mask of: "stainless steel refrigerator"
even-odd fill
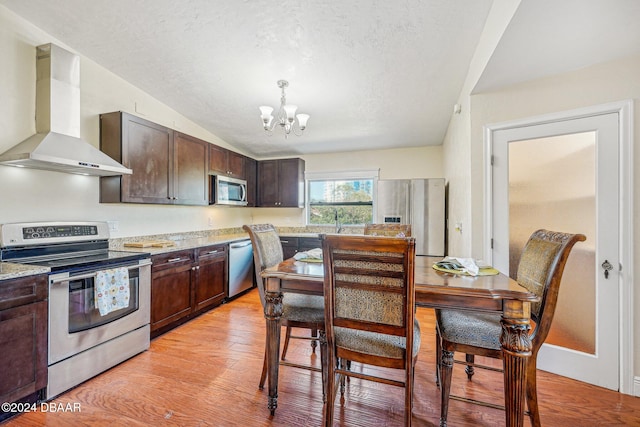
[[[412,236],[416,238],[416,255],[445,256],[445,226],[446,222],[445,213],[445,179],[437,179],[385,180],[378,180],[375,213],[375,223],[411,224]]]

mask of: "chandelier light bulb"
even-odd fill
[[[297,118],[300,129],[303,130],[306,128],[307,122],[310,116],[307,114],[298,114],[296,118]]]
[[[273,112],[273,108],[268,106],[261,106],[259,108],[261,112],[261,118],[264,120],[269,118],[270,116],[271,118],[271,113]]]
[[[297,109],[297,107],[298,106],[289,104],[290,105],[284,105],[284,112],[285,110],[287,120],[292,124],[295,119],[295,113]]]

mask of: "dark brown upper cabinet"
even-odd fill
[[[258,206],[263,207],[289,207],[304,208],[304,172],[305,164],[303,159],[297,158],[291,158],[289,159],[283,159],[259,161],[258,166],[257,186],[258,188]]]
[[[245,179],[247,182],[247,207],[253,207],[257,206],[257,161],[249,157],[245,157]]]
[[[245,157],[240,154],[212,144],[210,144],[209,151],[209,173],[215,175],[221,174],[227,176],[240,179],[246,179],[245,166]]]
[[[134,171],[132,175],[126,175],[100,178],[100,202],[107,203],[127,202],[132,203],[176,204],[191,205],[208,205],[208,169],[209,143],[124,112],[100,114],[100,150]]]

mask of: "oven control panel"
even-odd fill
[[[0,225],[0,247],[8,247],[39,244],[77,242],[92,240],[105,239],[109,239],[109,233],[108,224],[104,222],[38,222],[34,223],[18,223],[4,224]]]
[[[96,236],[98,233],[96,225],[61,225],[59,226],[23,227],[23,237],[25,240],[32,239],[79,236]]]

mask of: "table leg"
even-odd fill
[[[280,338],[281,327],[280,326],[280,320],[282,313],[282,292],[280,292],[280,286],[279,279],[269,278],[267,284],[265,291],[265,306],[264,311],[266,322],[267,360],[268,388],[268,408],[273,416],[277,407],[278,389]]]
[[[528,360],[531,355],[531,341],[529,335],[530,303],[516,300],[505,300],[503,308],[502,329],[500,340],[502,346],[503,356],[506,423],[507,427],[522,427],[524,423],[524,416],[526,373]]]

